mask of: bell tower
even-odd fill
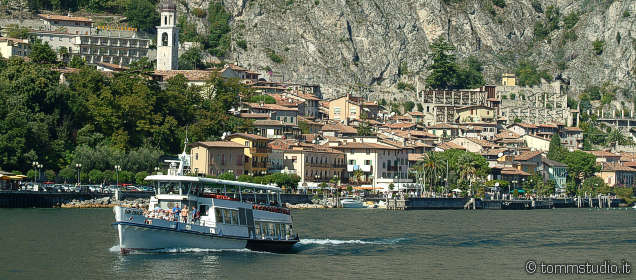
[[[172,0],[162,0],[159,5],[161,18],[160,19],[160,25],[156,27],[157,29],[157,70],[178,70],[178,50],[179,46],[178,39],[178,29],[175,24],[176,20],[176,6]]]

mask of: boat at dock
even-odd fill
[[[155,184],[156,194],[151,197],[148,209],[129,208],[116,206],[113,210],[115,215],[114,226],[118,232],[120,249],[123,254],[135,250],[188,249],[248,249],[257,251],[284,252],[289,250],[300,240],[294,230],[290,210],[281,206],[280,193],[281,189],[275,186],[182,175],[187,156],[184,151],[180,156],[180,161],[174,161],[167,175],[150,175],[144,179]],[[256,193],[267,193],[267,201],[257,201]],[[225,191],[229,188],[237,189],[234,194],[228,195]],[[179,162],[178,169],[175,162]]]
[[[365,208],[363,202],[360,198],[356,197],[347,197],[341,200],[342,209],[343,208]]]

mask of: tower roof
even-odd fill
[[[176,4],[171,0],[162,0],[159,5],[159,9],[162,11],[175,11],[176,9]]]

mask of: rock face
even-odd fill
[[[485,75],[488,83],[496,83],[501,73],[513,71],[519,58],[528,58],[568,85],[571,92],[577,92],[589,84],[601,84],[607,81],[632,91],[636,88],[634,81],[636,41],[632,32],[636,15],[636,0],[613,1],[543,0],[506,0],[504,9],[493,5],[491,0],[420,0],[398,1],[375,0],[222,0],[231,16],[233,37],[243,37],[249,46],[246,51],[233,44],[230,60],[265,74],[270,67],[274,72],[273,80],[283,80],[321,84],[326,95],[337,95],[351,89],[364,92],[379,92],[388,91],[395,95],[397,81],[406,81],[423,88],[427,70],[429,46],[436,37],[446,38],[457,48],[460,59],[472,55],[479,57],[485,64]],[[572,29],[576,33],[577,40],[562,40],[567,29],[561,19],[558,29],[553,31],[543,40],[537,41],[533,33],[535,23],[546,19],[545,11],[550,4],[559,7],[562,19],[571,12],[580,13],[579,20]],[[210,0],[180,1],[179,9],[184,12],[197,8],[206,8]],[[594,54],[592,43],[596,40],[604,40],[605,46],[602,55]],[[199,24],[200,30],[205,28],[206,20],[189,15],[189,19]],[[267,54],[273,52],[284,60],[279,63],[273,62]],[[400,65],[405,65],[408,73],[400,73]],[[540,4],[543,12],[532,7]]]

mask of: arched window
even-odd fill
[[[168,46],[168,35],[165,31],[162,35],[162,44],[160,45],[164,46]]]

